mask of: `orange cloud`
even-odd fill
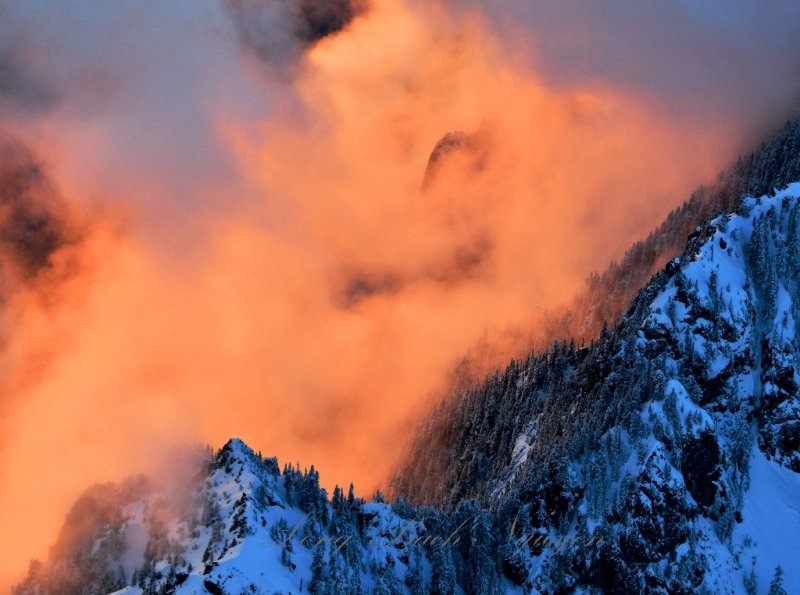
[[[48,158],[68,198],[108,213],[79,250],[92,266],[62,289],[61,307],[43,311],[21,293],[13,301],[13,342],[2,355],[4,368],[23,378],[26,363],[46,345],[50,357],[30,382],[19,382],[3,423],[4,444],[0,456],[0,528],[17,537],[0,548],[10,574],[19,574],[30,555],[42,556],[69,504],[90,482],[111,480],[156,466],[160,453],[176,442],[202,440],[218,445],[233,435],[282,460],[316,464],[326,485],[354,481],[363,492],[376,488],[402,454],[403,441],[464,350],[487,332],[535,320],[536,312],[566,303],[592,269],[601,267],[649,229],[694,186],[719,168],[732,150],[727,130],[705,129],[694,121],[663,118],[641,97],[600,85],[570,92],[550,90],[527,65],[501,49],[476,12],[455,16],[436,4],[376,0],[341,33],[322,39],[307,52],[291,84],[260,73],[246,55],[231,53],[232,31],[207,43],[232,60],[223,76],[273,102],[269,111],[221,90],[202,97],[201,123],[213,122],[199,168],[192,161],[198,147],[174,143],[148,151],[124,142],[132,128],[115,122],[113,100],[96,119],[64,108],[48,116],[26,139]],[[443,155],[423,192],[422,185],[431,150],[446,132],[460,130],[472,143]]]

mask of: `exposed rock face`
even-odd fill
[[[461,131],[453,131],[445,134],[436,144],[429,158],[422,186],[423,192],[431,187],[435,182],[440,171],[447,161],[457,155],[463,156],[466,160],[467,170],[480,171],[484,166],[485,161],[488,157],[488,141],[485,134],[481,132],[473,133],[468,133]]]
[[[712,505],[717,495],[717,483],[721,474],[719,467],[720,461],[719,448],[714,434],[709,431],[703,431],[699,436],[688,439],[684,445],[681,471],[685,480],[687,489],[698,504],[706,509]]]
[[[241,44],[259,58],[265,65],[282,70],[293,67],[306,50],[318,42],[347,28],[356,17],[367,9],[367,0],[224,0],[223,4],[236,30]]]

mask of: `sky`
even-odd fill
[[[317,466],[324,486],[353,482],[364,495],[384,484],[417,420],[444,391],[458,357],[485,334],[534,321],[541,312],[567,304],[591,271],[601,270],[732,159],[795,112],[800,45],[798,8],[788,2],[705,2],[522,2],[379,0],[192,0],[65,3],[41,0],[0,0],[0,175],[28,163],[24,192],[0,202],[0,257],[0,533],[19,536],[0,545],[0,586],[19,576],[32,556],[44,558],[71,503],[88,486],[158,467],[165,452],[186,441],[221,445],[233,435],[278,460]],[[29,246],[29,221],[47,221],[50,241]]]

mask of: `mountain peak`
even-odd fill
[[[230,438],[220,450],[217,456],[220,457],[232,457],[241,460],[245,460],[251,457],[255,457],[255,453],[244,441],[239,438]]]

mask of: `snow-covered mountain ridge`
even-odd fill
[[[638,295],[620,324],[583,349],[564,343],[509,366],[459,397],[460,408],[446,410],[443,449],[427,459],[445,458],[448,472],[432,490],[449,508],[466,499],[476,499],[491,510],[501,529],[522,517],[524,533],[560,539],[571,536],[602,536],[602,545],[594,549],[533,547],[527,557],[518,551],[504,564],[518,572],[520,585],[544,592],[570,592],[575,589],[626,592],[765,592],[778,564],[786,582],[800,591],[800,577],[795,556],[798,546],[798,452],[800,424],[797,394],[798,339],[795,331],[798,309],[800,186],[794,183],[775,195],[744,199],[738,214],[719,216],[694,232],[682,257],[669,263]],[[754,523],[746,513],[768,502],[773,509],[772,538],[762,519]],[[754,475],[767,482],[750,487]]]
[[[142,476],[119,485],[95,486],[75,504],[66,524],[76,530],[64,533],[49,565],[33,562],[27,580],[16,588],[16,593],[174,593],[179,594],[302,593],[452,593],[456,580],[451,548],[457,545],[463,532],[470,533],[492,524],[480,511],[467,515],[458,527],[434,510],[414,509],[404,502],[384,503],[379,493],[370,503],[337,489],[329,500],[313,467],[303,473],[287,465],[281,473],[276,460],[259,456],[239,440],[231,440],[214,456],[200,461],[195,478],[178,493],[167,491]],[[489,572],[480,576],[464,575],[466,580],[495,581],[501,591],[512,585]]]
[[[48,565],[35,564],[17,593],[463,593],[539,592],[766,593],[779,566],[785,590],[800,593],[800,405],[798,398],[800,340],[796,332],[800,314],[800,183],[772,195],[745,199],[738,213],[718,216],[693,235],[682,258],[674,260],[641,291],[621,323],[587,347],[563,344],[510,366],[469,391],[448,439],[455,479],[440,486],[447,505],[442,511],[402,502],[367,502],[338,490],[328,499],[313,468],[304,473],[255,454],[241,442],[233,439],[215,457],[205,456],[184,490],[170,491],[145,478],[92,489],[76,504]]]

